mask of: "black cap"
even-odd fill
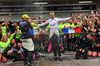
[[[90,33],[90,36],[93,37],[97,34],[94,33]]]

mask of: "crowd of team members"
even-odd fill
[[[89,16],[85,16],[85,14],[84,13],[79,15],[76,19],[72,20],[72,19],[65,21],[63,21],[59,22],[58,29],[60,34],[61,44],[62,44],[64,48],[63,50],[61,49],[62,52],[67,51],[68,49],[68,51],[72,50],[76,50],[76,59],[79,59],[81,55],[82,54],[85,60],[86,58],[87,60],[88,56],[91,56],[96,57],[96,56],[100,57],[100,45],[99,40],[100,42],[99,38],[100,40],[99,36],[100,32],[100,17],[98,13],[94,14],[94,13],[92,10],[91,13]],[[24,52],[22,48],[21,29],[20,31],[19,24],[21,22],[17,22],[15,19],[12,23],[10,20],[11,16],[11,14],[9,14],[9,18],[8,19],[6,18],[2,18],[2,21],[0,23],[0,36],[1,34],[0,39],[1,39],[0,46],[0,63],[5,62],[6,62],[8,58],[12,59],[13,61],[18,60],[22,60],[22,53]],[[44,23],[49,19],[46,19],[45,21],[41,19],[42,16],[38,17],[40,18],[35,18],[33,15],[32,18],[28,17],[28,20],[33,27],[33,28],[35,35],[32,35],[32,39],[34,43],[35,47],[35,52],[36,56],[40,56],[42,54],[38,52],[48,52],[47,49],[48,51],[49,41],[49,30],[50,24],[47,25],[43,27],[37,27],[36,25]],[[76,34],[73,40],[73,38],[71,39],[67,39],[68,34],[64,34],[62,30],[63,30],[63,28],[67,29],[68,28],[73,28],[73,29],[77,28],[81,28],[81,33]]]

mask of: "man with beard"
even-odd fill
[[[23,55],[24,65],[28,64],[26,65],[30,66],[34,66],[30,63],[32,62],[32,57],[34,49],[34,44],[31,38],[30,31],[29,29],[33,30],[31,29],[33,29],[31,25],[28,21],[28,17],[29,19],[28,15],[24,14],[22,17],[23,20],[24,21],[20,22],[19,26],[21,30],[22,34],[22,47],[24,51]]]

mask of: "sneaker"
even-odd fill
[[[14,58],[13,57],[12,61],[15,62],[18,60]]]
[[[27,62],[24,62],[24,66],[27,65]]]
[[[50,59],[52,61],[57,60],[57,57],[52,57],[54,58]]]
[[[45,57],[47,55],[43,54],[39,53],[39,54],[41,57]]]
[[[60,57],[59,56],[59,61],[63,62],[62,61],[64,60]]]
[[[31,65],[27,65],[30,66],[36,66],[33,64],[29,64]]]

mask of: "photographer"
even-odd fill
[[[83,55],[83,58],[86,59],[88,58],[88,53],[87,55],[88,48],[89,48],[91,44],[93,39],[94,39],[95,34],[93,33],[91,33],[87,35],[81,35],[76,42],[77,46],[75,47],[77,48],[76,51],[76,59],[80,59],[81,55]]]

